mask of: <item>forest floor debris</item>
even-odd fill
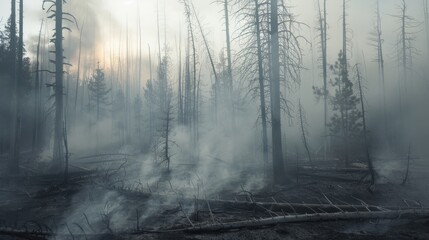
[[[109,167],[99,168],[98,163],[106,164],[105,159],[89,159],[90,163],[85,163],[86,171],[77,169],[70,173],[69,184],[63,185],[61,176],[49,175],[30,175],[1,182],[0,223],[0,239],[194,239],[280,239],[429,239],[429,199],[418,193],[427,190],[427,186],[414,184],[419,172],[410,168],[410,181],[403,187],[401,181],[375,184],[375,193],[368,192],[366,185],[357,181],[344,181],[339,179],[348,178],[358,180],[363,173],[358,169],[351,169],[336,171],[320,168],[309,169],[301,168],[298,181],[281,186],[268,186],[255,190],[247,189],[239,179],[246,179],[246,172],[242,172],[243,176],[231,179],[229,183],[230,188],[223,188],[218,192],[207,191],[210,186],[206,184],[190,183],[187,189],[172,181],[174,176],[160,176],[158,183],[144,183],[142,179],[137,180],[130,165],[136,164],[130,155],[128,161],[109,162]],[[312,172],[329,173],[332,177],[323,179],[313,176]]]

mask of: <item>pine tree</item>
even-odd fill
[[[331,117],[330,128],[331,133],[334,137],[332,140],[334,144],[342,154],[346,165],[350,164],[349,163],[350,150],[351,144],[356,137],[360,136],[362,129],[361,112],[358,107],[360,100],[353,90],[353,84],[349,77],[348,73],[346,70],[346,63],[342,49],[338,56],[338,60],[330,68],[335,77],[331,84],[335,90],[335,94],[331,99],[331,103],[333,107],[333,116]]]
[[[95,107],[96,115],[96,120],[99,121],[102,114],[105,109],[104,108],[105,106],[109,104],[108,101],[108,94],[111,90],[106,88],[105,75],[102,69],[101,70],[99,64],[92,78],[89,83],[88,88],[90,92],[90,103],[93,104],[94,109]]]

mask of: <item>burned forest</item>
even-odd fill
[[[180,240],[261,239],[317,240],[344,239],[429,239],[429,0],[30,0],[0,0],[0,239],[77,239],[176,239]]]

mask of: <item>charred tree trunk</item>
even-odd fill
[[[311,156],[311,154],[309,148],[307,139],[307,135],[305,125],[305,121],[303,113],[303,108],[301,104],[301,100],[299,100],[299,118],[302,137],[303,144],[310,162],[311,167],[315,166],[313,164],[313,162]]]
[[[324,0],[323,5],[323,14],[319,4],[319,23],[321,42],[322,61],[323,79],[323,87],[324,109],[324,158],[326,159],[329,146],[328,122],[328,104],[327,73],[328,69],[327,58],[327,23],[326,16],[327,18],[326,4],[326,0]]]
[[[377,58],[379,70],[379,78],[381,82],[382,87],[383,103],[383,115],[384,129],[386,135],[388,131],[387,127],[387,123],[386,102],[386,96],[385,81],[384,60],[383,49],[382,28],[381,16],[380,15],[379,0],[377,0],[377,30],[376,28],[377,46],[378,58]]]
[[[213,58],[206,37],[201,24],[198,17],[194,7],[192,4],[193,12],[194,12],[197,23],[202,36],[205,47],[206,48],[210,63],[214,76],[216,84],[217,83],[219,82],[218,76]],[[201,72],[201,67],[200,69],[200,74]],[[198,96],[197,98],[197,103],[198,101]],[[216,114],[216,118],[217,120],[217,116]],[[217,113],[217,108],[216,111]],[[216,92],[216,89],[215,90]]]
[[[32,152],[34,157],[36,153],[39,149],[40,145],[39,139],[40,141],[40,135],[41,133],[39,128],[41,119],[41,102],[39,101],[41,93],[40,75],[39,68],[40,63],[39,61],[40,53],[41,35],[44,21],[42,20],[39,32],[39,33],[36,56],[35,80],[34,107],[34,115],[33,126],[32,147]]]
[[[9,161],[8,166],[11,174],[17,174],[19,171],[19,157],[16,153],[16,146],[17,130],[17,110],[18,88],[18,82],[19,77],[17,74],[19,70],[16,65],[17,58],[16,33],[16,0],[11,0],[11,34],[10,38],[11,58],[12,67],[11,74],[11,85],[12,89],[11,100],[11,106],[10,110],[12,114],[11,115],[10,128],[9,132],[10,140],[10,144]]]
[[[54,138],[53,158],[54,164],[54,171],[59,171],[63,169],[64,159],[64,148],[63,144],[64,134],[64,120],[63,97],[63,49],[62,44],[63,36],[62,31],[63,27],[62,20],[63,4],[63,0],[56,0],[55,23],[55,65],[55,115]]]
[[[232,117],[231,115],[232,124],[231,124],[233,129],[234,128],[235,122],[235,112],[234,108],[233,91],[233,85],[232,64],[231,46],[230,31],[229,15],[228,4],[228,0],[224,0],[224,4],[225,24],[226,39],[227,51],[227,59],[228,67],[227,65],[228,81],[228,101],[230,102],[231,106],[231,111]]]
[[[267,120],[265,92],[265,84],[263,64],[262,50],[261,35],[261,31],[259,9],[259,4],[258,0],[254,0],[255,2],[255,17],[256,35],[257,45],[258,67],[259,93],[260,97],[261,120],[262,126],[262,133],[263,155],[264,163],[267,164],[268,162],[268,148],[267,125]]]
[[[183,124],[184,123],[183,114],[183,103],[182,88],[183,90],[182,83],[182,39],[181,32],[180,30],[179,39],[179,52],[178,75],[178,120],[179,124]]]
[[[77,105],[78,93],[80,77],[81,56],[82,44],[82,36],[83,32],[84,24],[82,24],[80,29],[79,46],[78,60],[77,73],[76,85],[75,94],[74,112],[76,114]]]
[[[363,134],[364,140],[365,150],[368,167],[369,172],[371,177],[371,184],[372,186],[375,182],[375,173],[373,164],[369,151],[369,145],[367,135],[367,128],[365,112],[364,100],[364,96],[362,86],[361,79],[361,75],[358,64],[357,66],[356,64],[356,74],[358,82],[358,86],[359,90],[361,107],[362,111]]]
[[[342,49],[343,47],[342,55],[343,53],[342,60],[342,64],[343,64],[341,77],[343,78],[347,78],[349,77],[348,68],[347,47],[347,32],[346,11],[346,0],[343,0],[343,44]],[[350,152],[348,126],[348,112],[343,106],[341,111],[343,124],[343,136],[345,144],[345,165],[348,166],[349,164]]]
[[[274,182],[278,183],[282,182],[285,178],[285,174],[282,144],[281,113],[280,100],[280,84],[279,51],[279,33],[278,4],[278,0],[272,0],[271,3],[270,23],[271,27],[270,31],[271,41],[271,109],[272,131],[272,144],[273,166],[273,174]]]

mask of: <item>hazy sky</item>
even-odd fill
[[[143,37],[143,42],[156,46],[156,19],[157,5],[159,5],[161,28],[164,24],[164,10],[166,15],[168,40],[171,48],[174,43],[174,39],[178,37],[180,22],[184,28],[183,7],[178,0],[69,0],[66,5],[70,12],[77,16],[81,24],[84,18],[106,23],[99,25],[103,33],[103,39],[98,39],[98,43],[116,39],[121,35],[121,29],[125,33],[127,21],[131,32],[137,29],[137,12],[140,8]],[[353,41],[360,44],[364,43],[371,28],[374,18],[375,0],[349,0],[348,7],[350,26],[353,31]],[[222,24],[222,18],[223,14],[221,5],[212,0],[194,0],[194,4],[207,31],[215,49],[223,47],[224,36]],[[26,0],[25,5],[25,31],[26,39],[38,32],[40,20],[46,16],[41,7],[42,0]],[[315,25],[316,11],[316,0],[288,0],[289,5],[294,6],[293,12],[298,15],[298,19],[312,27]],[[403,0],[381,0],[385,38],[387,39],[394,32],[396,23],[390,15],[398,13],[397,7]],[[341,13],[341,0],[328,0],[328,8],[331,44],[335,44],[335,41],[341,39],[340,33],[337,29],[341,23],[340,19]],[[408,13],[418,19],[423,20],[422,0],[408,0],[409,9]],[[1,25],[3,25],[10,14],[10,0],[0,0],[0,13]],[[306,36],[312,29],[302,29]],[[88,16],[97,13],[97,18]],[[113,36],[108,36],[111,31]],[[95,24],[94,22],[90,23],[85,24]]]
[[[69,0],[65,9],[76,16],[80,25],[84,24],[83,35],[83,45],[85,52],[102,64],[109,64],[109,54],[112,50],[114,56],[119,55],[118,51],[120,44],[124,55],[126,35],[128,26],[128,31],[131,54],[137,55],[136,49],[138,45],[137,38],[138,23],[137,16],[139,11],[141,20],[143,53],[147,63],[148,45],[151,46],[152,57],[156,57],[157,52],[157,8],[160,16],[161,42],[166,38],[169,52],[172,57],[177,56],[177,48],[181,25],[185,34],[184,8],[179,0]],[[369,33],[374,27],[376,0],[349,0],[347,8],[352,51],[351,60],[356,61],[364,52],[368,62],[374,58],[374,51],[369,45]],[[225,36],[223,24],[223,12],[222,5],[212,0],[193,0],[194,4],[216,57],[225,44]],[[392,15],[398,14],[402,0],[380,0],[383,25],[384,46],[387,62],[392,61],[395,57],[395,46],[397,38],[397,30],[400,24]],[[299,31],[311,42],[318,42],[315,28],[317,15],[317,0],[285,0],[291,7],[291,11],[296,14],[298,20],[308,25]],[[330,64],[334,62],[341,47],[341,26],[342,0],[328,0],[328,9],[329,40],[328,47]],[[26,0],[25,5],[25,39],[28,51],[33,52],[41,20],[48,15],[42,10],[42,0]],[[407,0],[409,14],[423,23],[423,0]],[[0,0],[0,25],[4,25],[10,13],[10,0]],[[310,45],[304,45],[305,67],[312,69],[318,63],[311,60],[312,54]],[[423,24],[420,29],[418,44],[424,41]],[[76,27],[72,26],[73,31],[72,35],[76,42],[79,32]],[[48,29],[53,29],[53,19],[48,19]],[[204,60],[206,54],[200,42],[201,48],[200,55]],[[65,33],[65,45],[66,51],[68,46],[67,40],[71,36]],[[233,38],[236,23],[232,22]],[[148,76],[147,70],[143,72],[146,80]],[[310,73],[303,73],[308,79]],[[425,52],[425,47],[418,48]],[[240,48],[236,44],[233,49]],[[313,55],[319,52],[313,51]],[[237,9],[231,8],[232,12]],[[73,55],[68,57],[73,59]]]

